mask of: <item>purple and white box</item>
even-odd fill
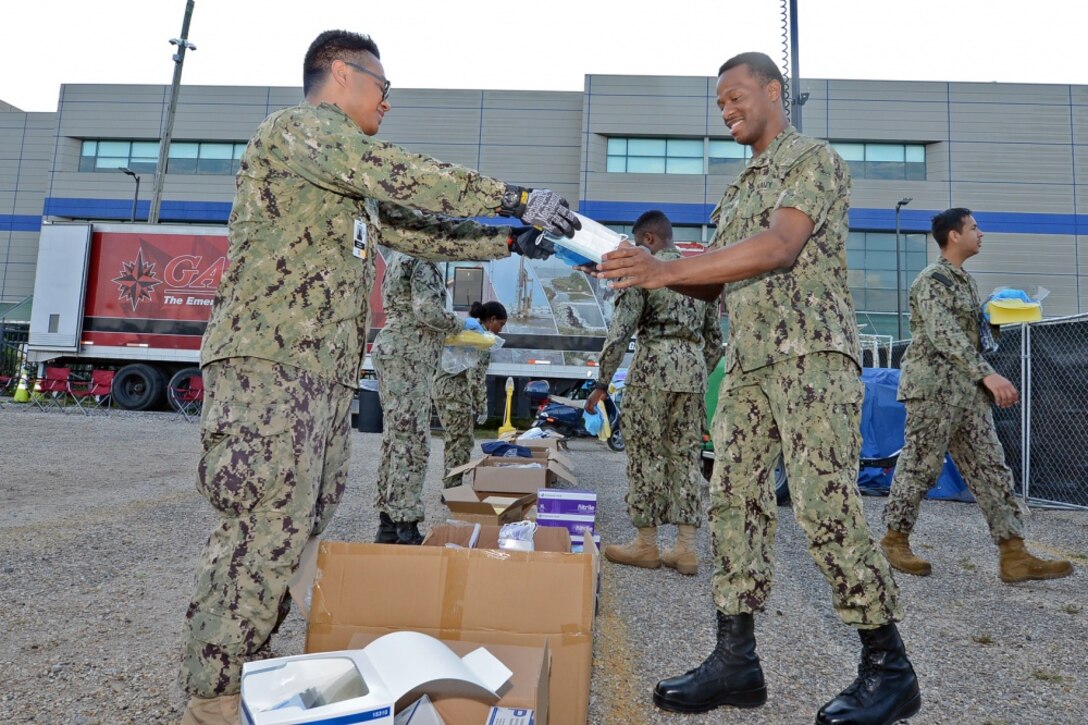
[[[539,489],[538,494],[538,503],[537,524],[543,526],[566,527],[573,538],[577,537],[579,542],[584,535],[592,536],[595,532],[596,493],[588,490],[554,489]]]
[[[595,491],[576,489],[566,489],[546,488],[538,490],[538,514],[555,515],[564,514],[568,515],[587,516],[591,519],[595,518],[597,502],[597,495]]]

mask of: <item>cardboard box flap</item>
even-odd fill
[[[494,495],[489,492],[479,492],[469,485],[463,485],[443,490],[444,503],[451,512],[494,515],[501,516],[504,512],[513,508],[522,509],[532,505],[536,499],[536,491],[529,493],[518,493],[507,496]]]
[[[472,525],[437,525],[429,532],[423,543],[424,546],[444,546],[450,542],[466,548],[475,529]],[[566,529],[551,527],[538,527],[534,533],[534,550],[540,552],[570,552],[572,541]],[[499,549],[500,526],[482,525],[475,545],[476,549]]]

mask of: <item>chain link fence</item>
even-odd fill
[[[1088,313],[1038,322],[1006,326],[1001,329],[998,351],[985,356],[997,372],[1016,384],[1021,394],[1021,405],[1010,408],[992,408],[997,434],[1004,448],[1007,465],[1012,469],[1016,493],[1035,505],[1088,510],[1088,349]],[[895,341],[875,349],[863,348],[864,365],[899,367],[910,341]]]
[[[1021,412],[1023,431],[1021,446],[1024,496],[1033,503],[1062,507],[1088,509],[1088,369],[1088,316],[1084,314],[1023,325],[1025,381],[1021,388],[1022,399]]]

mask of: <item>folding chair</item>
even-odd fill
[[[31,400],[40,409],[44,411],[56,406],[63,413],[67,412],[64,406],[65,400],[68,394],[68,384],[70,372],[69,368],[46,367],[44,376],[36,381],[38,395],[31,395]]]
[[[171,406],[188,422],[200,418],[204,395],[203,378],[199,375],[192,375],[183,379],[179,384],[168,389],[168,396]]]
[[[108,417],[112,406],[112,385],[115,374],[114,370],[93,370],[90,379],[85,381],[75,380],[69,380],[68,387],[68,393],[84,415],[89,415],[90,410],[104,410]]]

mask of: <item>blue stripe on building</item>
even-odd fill
[[[1009,212],[997,212],[979,210],[974,214],[985,232],[996,233],[1050,235],[1088,235],[1088,215]],[[714,205],[707,204],[604,201],[594,200],[580,200],[579,207],[581,213],[594,219],[610,223],[632,224],[642,212],[654,208],[664,211],[675,224],[707,224]],[[131,202],[127,200],[49,197],[45,202],[45,215],[81,219],[108,220],[129,220],[131,213]],[[225,202],[164,200],[160,212],[161,221],[226,223],[232,204]],[[895,231],[895,214],[893,209],[858,208],[850,210],[850,227],[857,230],[878,231]],[[941,210],[911,209],[906,208],[900,211],[900,229],[906,232],[928,231],[931,217]],[[41,218],[28,215],[0,215],[0,231],[39,231]],[[151,203],[144,201],[137,204],[137,221],[146,220]]]

